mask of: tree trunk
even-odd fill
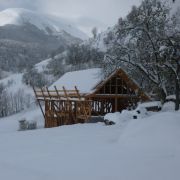
[[[175,102],[175,109],[176,111],[179,110],[179,105],[180,101],[179,94],[180,89],[178,77],[175,82],[176,87],[175,92],[176,99]]]
[[[175,88],[175,94],[176,98],[175,103],[175,109],[176,111],[179,110],[179,105],[180,101],[179,97],[180,99],[179,95],[180,91],[179,93],[180,89],[179,80],[180,66],[180,65],[177,59],[177,66],[176,73],[175,86],[176,90]]]
[[[163,88],[158,88],[158,95],[160,98],[162,104],[164,104],[166,99],[166,94]]]

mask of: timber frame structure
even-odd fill
[[[38,103],[40,107],[44,117],[45,121],[45,127],[49,128],[50,127],[54,127],[64,125],[87,122],[91,116],[101,116],[112,112],[121,111],[128,108],[136,108],[138,101],[149,101],[150,99],[132,79],[128,76],[126,72],[121,69],[115,71],[105,79],[98,82],[95,87],[93,87],[91,92],[83,93],[75,86],[73,90],[67,90],[65,87],[66,84],[62,84],[62,89],[58,89],[54,85],[54,90],[50,90],[46,87],[47,88],[37,90],[33,88]],[[43,104],[46,107],[43,111]]]
[[[102,81],[95,87],[94,88],[94,92],[85,96],[92,101],[92,114],[95,115],[104,115],[107,113],[121,111],[124,109],[132,109],[136,108],[138,102],[150,101],[150,97],[142,91],[142,90],[127,74],[124,70],[120,69],[119,69],[115,71],[110,75],[103,81]]]
[[[78,89],[77,90],[76,86],[74,90],[66,90],[64,86],[62,90],[57,90],[56,86],[54,86],[54,90],[49,90],[48,88],[36,90],[37,89],[33,88],[36,98],[41,110],[45,120],[45,128],[55,127],[63,125],[67,125],[71,124],[82,123],[86,122],[91,116],[91,101],[87,100],[80,96]],[[45,110],[43,110],[43,106],[44,104],[45,106]],[[43,105],[42,104],[43,101]]]

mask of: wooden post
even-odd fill
[[[40,108],[44,118],[45,120],[45,114],[43,110],[39,99],[38,98],[36,91],[33,85],[33,90],[35,94],[37,102],[38,102]]]
[[[49,91],[48,87],[46,87],[46,89],[48,93],[49,97],[51,101],[51,105],[50,103],[51,108],[50,111],[52,112],[51,115],[51,119],[53,122],[53,126],[58,126],[57,117],[58,119],[58,114],[56,109],[55,108],[55,103],[52,99],[52,97]],[[56,114],[56,118],[55,119],[54,114]],[[53,118],[52,116],[53,114]]]
[[[77,94],[78,99],[81,100],[81,95],[80,97],[79,91],[75,85],[75,90]]]
[[[45,102],[45,109],[46,107],[46,106],[49,107],[49,103],[46,99],[44,92],[42,88],[40,88],[41,90],[41,92]],[[50,127],[49,126],[49,122],[47,121],[49,121],[49,117],[47,117],[46,112],[48,111],[45,110],[45,127]],[[48,126],[46,126],[46,125],[47,125]]]
[[[119,111],[118,110],[118,102],[117,95],[118,91],[117,93],[118,89],[117,88],[117,76],[116,78],[116,82],[115,85],[116,83],[115,90],[115,112]]]
[[[66,107],[65,108],[65,112],[66,110],[65,114],[67,115],[65,115],[67,119],[65,120],[65,124],[69,124],[70,123],[70,119],[72,114],[72,102],[70,102],[70,100],[66,90],[64,86],[63,87],[64,94],[66,98],[65,106],[68,106]],[[68,114],[68,118],[67,116]]]
[[[121,81],[121,93],[124,94],[124,91],[123,84],[124,86],[123,82],[123,78]]]
[[[112,80],[110,78],[110,94],[112,94]]]
[[[118,110],[117,105],[118,107],[118,100],[116,96],[115,98],[115,112],[119,111]]]
[[[54,87],[56,92],[59,100],[60,100],[60,95],[55,85]]]

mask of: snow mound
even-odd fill
[[[166,100],[169,101],[173,101],[174,100],[175,102],[176,96],[174,95],[170,95],[166,97]]]
[[[143,108],[156,107],[161,108],[162,106],[161,102],[159,101],[150,101],[152,102],[147,102],[139,104],[138,106],[139,108]]]
[[[3,26],[8,24],[21,25],[25,23],[30,23],[34,25],[40,29],[45,31],[46,33],[50,33],[57,34],[62,32],[63,31],[64,31],[70,34],[75,37],[77,37],[81,39],[86,39],[89,37],[88,36],[73,25],[74,26],[71,25],[72,23],[65,19],[50,15],[42,14],[36,12],[21,8],[10,8],[0,12],[0,26]]]
[[[144,118],[151,114],[152,113],[147,112],[147,111],[143,104],[141,104],[134,110],[124,110],[120,113],[121,112],[109,113],[104,116],[104,120],[112,121],[117,124],[120,124],[124,122],[128,121],[132,119],[139,119]]]
[[[162,112],[171,112],[175,111],[175,103],[171,101],[164,103],[162,107]]]

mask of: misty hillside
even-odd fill
[[[46,14],[40,14],[40,13],[25,9],[21,8],[10,8],[0,12],[0,26],[3,26],[9,24],[18,25],[22,25],[27,22],[34,25],[39,29],[44,31],[45,33],[50,34],[54,34],[58,35],[60,33],[64,31],[73,36],[82,39],[86,39],[89,37],[88,36],[77,28],[72,26],[70,22],[67,21],[69,20],[64,19],[54,16]]]
[[[59,20],[55,17],[44,15],[39,14],[28,10],[22,9],[8,9],[1,12],[0,13],[0,69],[8,71],[21,71],[48,57],[52,52],[57,50],[64,51],[66,47],[72,44],[80,43],[84,39],[86,35],[75,27],[70,26],[60,19]]]

